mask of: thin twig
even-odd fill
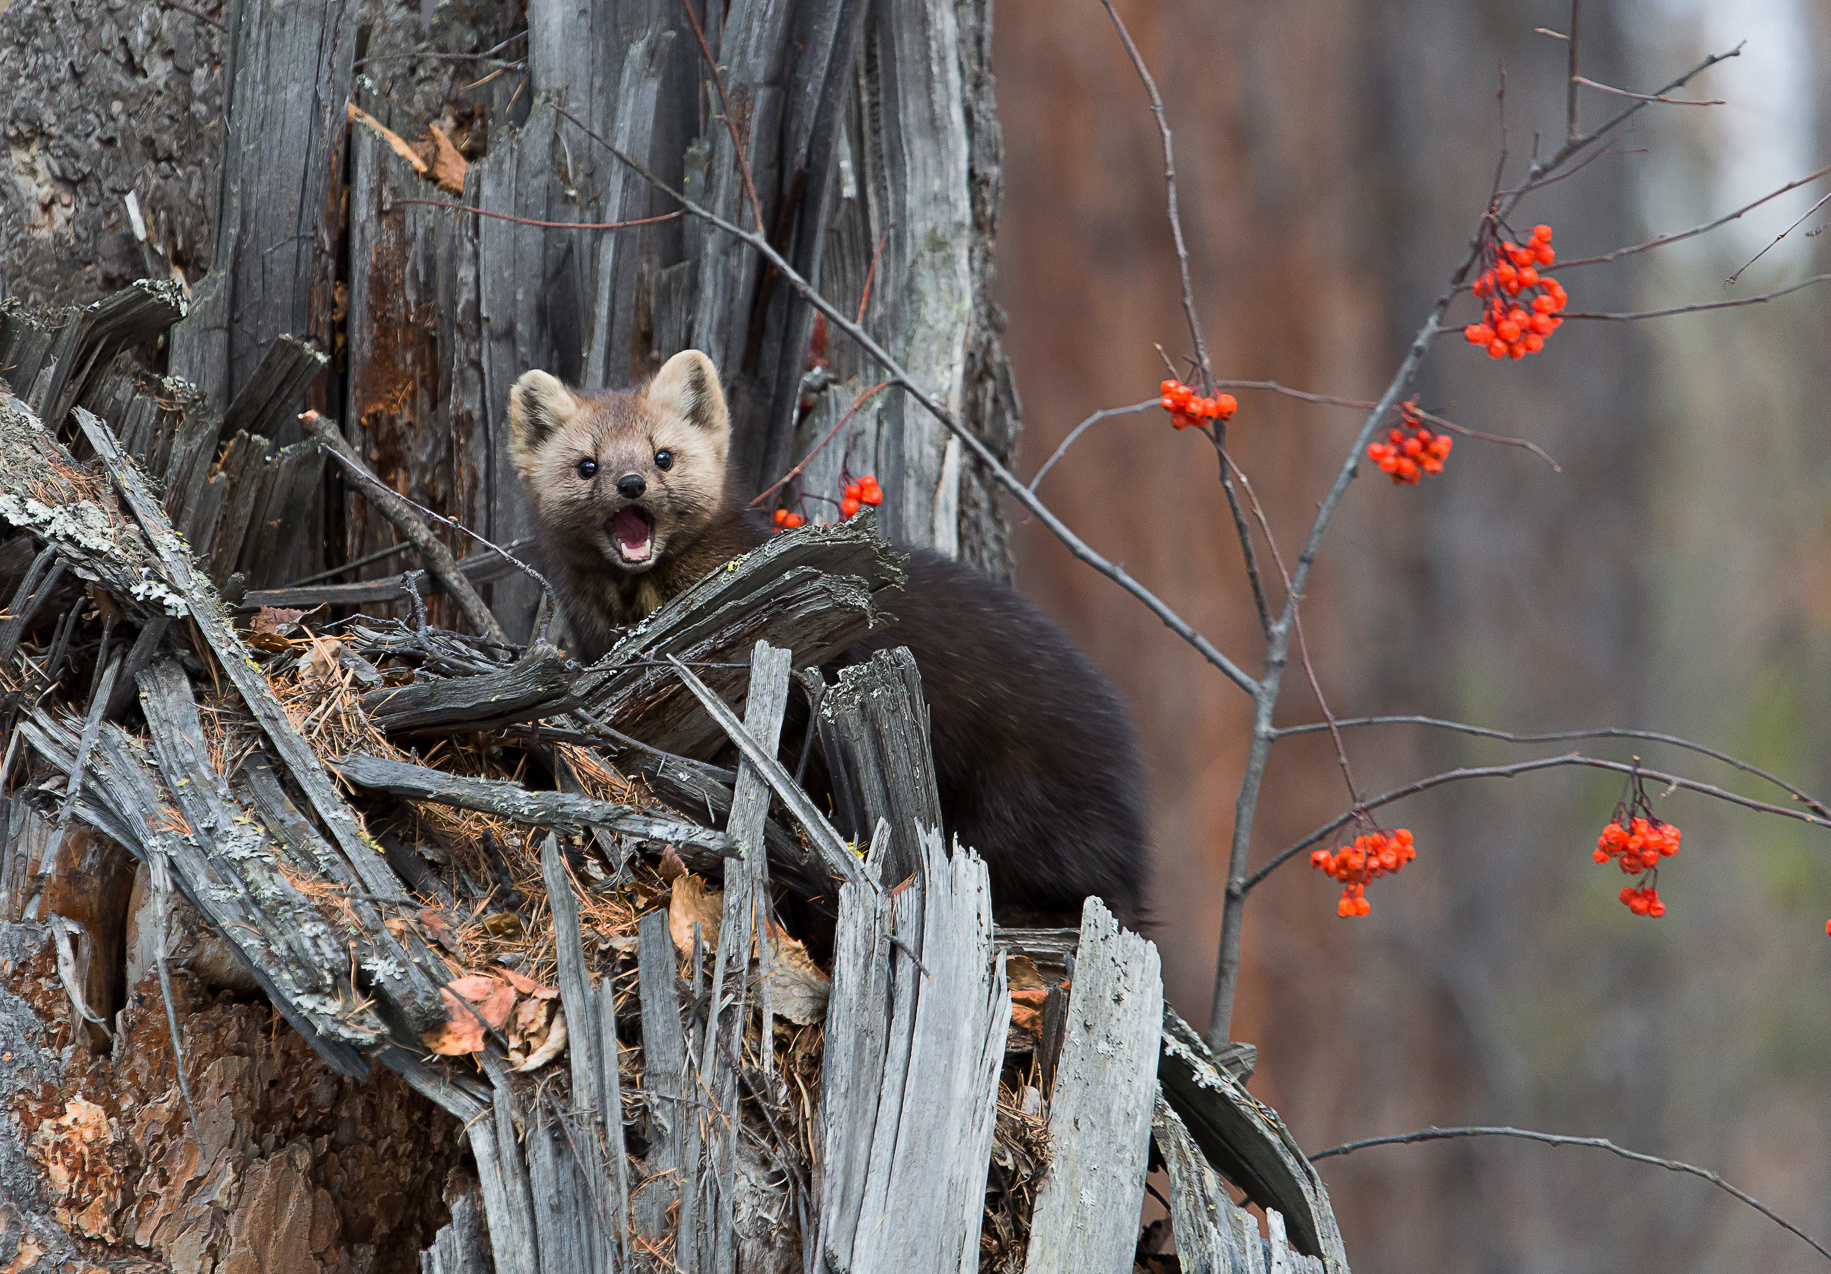
[[[1813,276],[1782,289],[1758,296],[1708,303],[1700,303],[1657,310],[1621,313],[1606,313],[1586,312],[1564,313],[1560,317],[1573,320],[1633,321],[1758,304],[1773,300],[1814,285],[1831,280],[1831,273]]]
[[[338,461],[359,486],[372,506],[392,523],[418,550],[424,563],[455,601],[477,634],[506,645],[508,635],[459,568],[449,550],[412,511],[413,505],[369,470],[335,424],[312,409],[297,416],[302,429]]]
[[[1570,1136],[1499,1126],[1481,1126],[1442,1128],[1433,1126],[1416,1132],[1364,1139],[1335,1146],[1308,1156],[1311,1162],[1375,1146],[1408,1144],[1425,1141],[1489,1136],[1517,1138],[1557,1146],[1578,1146],[1604,1150],[1619,1157],[1703,1179],[1759,1212],[1806,1243],[1822,1255],[1831,1258],[1831,1251],[1795,1225],[1783,1218],[1752,1196],[1728,1183],[1714,1171],[1679,1161],[1657,1157],[1620,1147],[1608,1139]]]
[[[1568,34],[1566,38],[1568,58],[1567,111],[1567,141],[1573,140],[1579,135],[1578,122],[1578,85],[1584,82],[1578,73],[1580,36],[1580,0],[1572,0]]]
[[[214,26],[220,30],[225,29],[225,24],[220,20],[202,12],[171,0],[157,0],[161,6],[187,15]]]
[[[541,228],[584,231],[613,230],[640,226],[677,219],[683,215],[680,211],[650,217],[605,223],[562,222],[530,219],[492,211],[460,203],[414,198],[392,198],[390,204],[413,204],[460,211],[522,225]]]
[[[1085,431],[1100,421],[1118,416],[1138,413],[1160,406],[1160,398],[1153,398],[1142,402],[1128,406],[1104,409],[1091,415],[1070,432],[1038,470],[1027,486],[1032,493],[1046,474],[1066,453]]]
[[[1390,715],[1344,719],[1333,723],[1340,728],[1388,725],[1422,725],[1511,743],[1530,744],[1616,738],[1660,742],[1712,758],[1777,786],[1805,804],[1822,817],[1831,820],[1831,807],[1779,777],[1733,756],[1678,736],[1657,732],[1614,727],[1607,727],[1532,734],[1510,732],[1451,720],[1419,715]],[[1313,733],[1329,728],[1327,723],[1307,723],[1275,730],[1276,738]]]
[[[1506,765],[1460,768],[1433,775],[1363,802],[1359,808],[1341,815],[1279,853],[1265,866],[1247,878],[1242,889],[1247,892],[1294,855],[1320,841],[1359,814],[1447,783],[1471,779],[1508,778],[1541,770],[1571,766],[1586,767],[1639,776],[1677,788],[1692,791],[1759,812],[1774,814],[1831,829],[1831,819],[1746,797],[1712,785],[1626,763],[1572,753]]]
[[[744,187],[749,199],[758,234],[762,233],[765,225],[745,150],[739,135],[717,62],[709,46],[691,0],[682,0],[682,5],[696,37],[710,76],[718,94],[723,111],[723,117],[733,144],[736,160]]]
[[[1573,78],[1573,101],[1574,99],[1574,86],[1579,84],[1615,95],[1644,102],[1686,106],[1714,106],[1727,104],[1725,99],[1696,100],[1692,99],[1677,99],[1661,94],[1640,94],[1610,86],[1581,76],[1577,76]]]
[[[897,223],[893,219],[881,236],[864,279],[860,301],[855,321],[862,325],[870,296],[875,273],[887,243],[889,233]]]
[[[1827,192],[1793,223],[1784,230],[1771,242],[1729,277],[1727,283],[1734,284],[1744,272],[1827,202],[1831,197],[1831,192]]]
[[[812,460],[852,418],[868,399],[889,386],[893,383],[886,381],[874,385],[856,398],[828,431],[793,468],[750,501],[748,507],[757,507],[777,490],[800,475]]]
[[[1239,687],[1253,694],[1258,684],[1191,625],[1121,567],[1093,550],[1002,464],[979,437],[963,425],[863,328],[849,319],[804,278],[761,235],[748,232],[685,197],[555,103],[554,108],[656,188],[669,195],[690,213],[750,245],[778,270],[783,279],[888,372],[893,383],[905,389],[918,404],[959,439],[963,445],[986,470],[1079,559],[1138,599],[1169,628]]]
[[[1417,415],[1421,419],[1457,434],[1493,444],[1524,449],[1537,456],[1550,466],[1554,472],[1562,473],[1561,467],[1555,459],[1541,447],[1527,439],[1509,436],[1490,434],[1472,429],[1427,412],[1418,411]]]
[[[1272,619],[1252,538],[1234,486],[1232,472],[1238,472],[1241,482],[1246,481],[1243,471],[1239,471],[1225,451],[1225,425],[1218,420],[1202,431],[1209,437],[1221,461],[1220,478],[1242,551],[1247,576],[1262,634],[1269,640],[1272,633]],[[1269,525],[1260,511],[1260,521],[1276,558],[1276,547],[1272,543]],[[1279,569],[1288,593],[1289,581],[1280,561]]]
[[[1709,232],[1786,193],[1831,174],[1831,164],[1807,176],[1787,184],[1715,220],[1675,234],[1663,235],[1642,243],[1621,248],[1599,256],[1561,261],[1540,270],[1541,275],[1553,274],[1564,270],[1591,265],[1611,263],[1621,258],[1677,242]]]
[[[1189,259],[1180,220],[1171,131],[1167,123],[1164,105],[1156,84],[1121,18],[1108,0],[1101,0],[1148,95],[1152,112],[1160,131],[1164,160],[1164,175],[1167,191],[1167,211],[1180,269],[1182,302],[1201,373],[1209,391],[1213,389],[1213,372],[1194,299]]]

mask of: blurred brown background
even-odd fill
[[[1418,387],[1425,405],[1475,429],[1532,438],[1559,459],[1561,474],[1524,452],[1460,440],[1444,477],[1415,489],[1358,481],[1329,535],[1305,613],[1318,673],[1338,715],[1422,712],[1524,731],[1625,724],[1697,738],[1826,791],[1831,658],[1830,294],[1804,293],[1765,306],[1637,324],[1570,323],[1525,363],[1492,364],[1455,338],[1441,341]],[[1612,776],[1575,770],[1442,789],[1391,808],[1385,821],[1417,832],[1418,862],[1372,889],[1369,919],[1337,920],[1334,886],[1297,860],[1248,905],[1243,991],[1232,1034],[1262,1046],[1255,1091],[1279,1108],[1306,1149],[1428,1125],[1495,1123],[1581,1134],[1713,1167],[1813,1233],[1831,1232],[1826,835],[1676,793],[1657,807],[1685,830],[1684,850],[1660,877],[1665,919],[1635,919],[1616,900],[1621,875],[1588,857],[1621,788]],[[1167,99],[1200,306],[1219,373],[1374,399],[1466,243],[1488,193],[1499,145],[1495,92],[1504,61],[1515,172],[1538,131],[1563,136],[1565,46],[1532,30],[1567,27],[1564,4],[1154,2],[1120,6]],[[1186,354],[1157,142],[1143,91],[1099,6],[1003,0],[994,50],[1007,157],[998,267],[1023,410],[1025,475],[1089,412],[1151,396],[1163,370],[1152,343]],[[1368,1150],[1325,1166],[1356,1270],[1805,1270],[1819,1259],[1794,1238],[1705,1184],[1589,1151],[1490,1140]],[[1584,7],[1583,74],[1641,92],[1746,37],[1746,50],[1687,91],[1729,106],[1654,108],[1606,156],[1526,205],[1524,224],[1551,222],[1562,257],[1588,256],[1716,217],[1826,163],[1831,4],[1668,2]],[[1066,625],[1130,695],[1152,767],[1159,869],[1155,895],[1170,998],[1198,1025],[1206,1021],[1228,840],[1248,721],[1246,698],[1137,606],[1032,525],[1019,531],[1019,585]],[[1256,673],[1261,650],[1211,449],[1155,412],[1096,425],[1041,490],[1085,534]],[[1823,179],[1698,242],[1563,276],[1578,310],[1622,311],[1756,294],[1831,268],[1818,214],[1726,292],[1723,279],[1827,189]],[[1359,414],[1245,392],[1230,441],[1265,501],[1289,559],[1360,420]],[[1331,750],[1320,736],[1278,744],[1255,837],[1255,864],[1346,806]],[[1558,752],[1386,726],[1350,734],[1356,777],[1372,793],[1442,769]],[[1646,762],[1771,798],[1726,767],[1647,744]],[[1317,719],[1313,697],[1293,667],[1279,722]],[[1597,124],[1623,100],[1585,90],[1581,117]],[[1634,746],[1569,744],[1627,760]]]

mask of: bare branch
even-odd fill
[[[757,232],[762,233],[765,226],[744,145],[739,135],[717,62],[710,49],[691,0],[682,0],[682,4],[696,37],[711,79],[718,93],[726,126],[732,141],[740,175],[752,209]]]
[[[1342,1144],[1307,1156],[1311,1162],[1375,1146],[1406,1144],[1435,1140],[1493,1136],[1529,1140],[1556,1146],[1578,1146],[1604,1150],[1624,1159],[1659,1167],[1705,1180],[1756,1210],[1831,1260],[1831,1251],[1795,1225],[1781,1217],[1754,1197],[1728,1183],[1714,1171],[1679,1161],[1662,1158],[1623,1148],[1604,1138],[1575,1137],[1500,1126],[1481,1126],[1442,1128],[1433,1126],[1416,1132],[1371,1138]]]
[[[1578,312],[1561,314],[1563,318],[1573,320],[1633,321],[1758,304],[1771,301],[1822,282],[1831,281],[1831,274],[1819,274],[1776,291],[1757,296],[1717,302],[1695,304],[1648,311],[1617,313]]]
[[[1273,623],[1251,535],[1234,486],[1233,473],[1237,472],[1242,483],[1246,483],[1245,475],[1231,460],[1225,449],[1225,425],[1215,420],[1210,429],[1202,430],[1211,438],[1221,462],[1220,478],[1242,550],[1247,575],[1261,629],[1268,641],[1272,634]],[[1268,524],[1260,511],[1259,518],[1276,559],[1277,553]],[[1280,574],[1284,575],[1282,563],[1278,563]],[[1288,576],[1283,577],[1288,591]],[[1258,513],[1256,496],[1253,502]]]
[[[1574,86],[1579,84],[1615,95],[1644,102],[1688,106],[1712,106],[1727,104],[1725,99],[1698,100],[1673,98],[1662,94],[1640,94],[1617,88],[1579,76],[1574,76],[1572,80],[1574,102]]]
[[[1167,209],[1180,269],[1183,306],[1202,375],[1210,390],[1213,385],[1213,371],[1194,300],[1189,260],[1180,220],[1171,131],[1168,126],[1164,106],[1156,84],[1123,22],[1108,0],[1101,0],[1147,93],[1161,136],[1167,192]]]
[[[1769,201],[1831,173],[1831,164],[1809,175],[1787,184],[1715,220],[1676,234],[1658,236],[1652,240],[1619,249],[1600,256],[1561,261],[1540,271],[1541,275],[1589,265],[1610,263],[1621,258],[1677,242],[1706,233],[1738,218]]]
[[[1154,398],[1128,406],[1104,409],[1091,415],[1070,432],[1038,470],[1028,485],[1028,489],[1034,492],[1042,479],[1091,426],[1103,420],[1123,415],[1135,414],[1160,406],[1160,398]]]
[[[1827,192],[1793,223],[1771,242],[1729,277],[1727,283],[1734,284],[1744,272],[1821,207],[1831,198],[1831,192]]]
[[[1341,815],[1279,853],[1269,863],[1247,879],[1242,892],[1248,892],[1291,857],[1323,839],[1361,813],[1451,782],[1484,778],[1509,778],[1536,771],[1569,766],[1587,767],[1640,776],[1681,789],[1692,791],[1759,812],[1768,813],[1831,829],[1831,819],[1744,797],[1716,786],[1652,770],[1636,765],[1573,753],[1498,766],[1460,768],[1433,775],[1364,802],[1359,808]]]
[[[1257,691],[1258,683],[1122,567],[1094,551],[997,459],[986,445],[913,378],[868,332],[841,312],[791,266],[761,235],[746,231],[685,197],[556,103],[551,107],[651,184],[679,202],[686,211],[750,245],[770,263],[790,286],[883,367],[893,383],[904,388],[919,405],[951,432],[997,482],[1065,544],[1076,557],[1138,599],[1170,629],[1199,652],[1210,663],[1250,695]]]
[[[1567,142],[1578,138],[1578,85],[1584,82],[1578,73],[1580,34],[1579,30],[1580,16],[1580,0],[1572,0],[1568,35],[1566,39],[1568,48],[1567,121]]]
[[[1524,449],[1535,455],[1549,465],[1554,472],[1562,473],[1561,467],[1555,459],[1541,447],[1527,439],[1509,436],[1489,434],[1466,427],[1431,413],[1419,411],[1418,416],[1425,421],[1460,435],[1493,444]]]
[[[1731,755],[1678,736],[1657,732],[1610,727],[1530,734],[1510,732],[1456,721],[1419,715],[1390,715],[1337,720],[1334,725],[1341,728],[1407,724],[1428,726],[1512,743],[1529,744],[1615,738],[1664,743],[1714,759],[1773,784],[1795,797],[1825,819],[1831,819],[1831,807],[1777,776]],[[1279,738],[1317,732],[1329,728],[1327,722],[1305,724],[1277,729],[1275,736]]]

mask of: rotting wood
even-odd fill
[[[842,886],[835,977],[826,1038],[858,1042],[828,1053],[823,1077],[822,1120],[827,1157],[820,1237],[823,1257],[838,1270],[976,1270],[981,1217],[1010,1005],[1002,957],[993,957],[988,875],[977,855],[958,847],[950,859],[936,830],[922,834],[915,885],[886,900],[859,883]],[[892,930],[903,938],[892,947]]]
[[[226,440],[241,430],[252,437],[275,438],[282,425],[293,419],[312,382],[329,366],[329,356],[290,333],[281,333],[270,343],[247,381],[238,390],[221,418],[218,440]]]
[[[1182,1118],[1196,1144],[1223,1175],[1261,1207],[1280,1211],[1289,1227],[1292,1245],[1302,1255],[1319,1257],[1330,1274],[1348,1269],[1344,1247],[1323,1183],[1275,1111],[1249,1094],[1207,1047],[1197,1032],[1165,1005],[1158,1073],[1164,1097]]]
[[[837,683],[823,697],[817,720],[833,791],[836,824],[841,833],[858,842],[883,818],[892,829],[881,882],[887,888],[911,876],[916,866],[916,829],[941,827],[941,811],[931,751],[929,714],[916,664],[907,647],[875,653],[866,663],[840,669]]]
[[[641,920],[638,931],[638,967],[644,1065],[641,1094],[648,1125],[649,1155],[645,1164],[648,1175],[634,1196],[633,1209],[637,1232],[650,1239],[663,1235],[669,1213],[679,1201],[683,1178],[682,1161],[686,1143],[686,1056],[677,985],[677,958],[665,910],[655,910]]]
[[[400,887],[382,854],[367,841],[356,817],[336,791],[321,762],[290,721],[241,638],[227,620],[208,583],[197,575],[188,549],[178,539],[137,471],[121,454],[107,426],[80,407],[73,410],[78,425],[122,493],[163,576],[162,588],[176,613],[188,614],[320,821],[336,850],[331,862],[336,883],[359,887],[370,896],[388,896]],[[376,983],[401,1007],[413,1029],[425,1030],[445,1020],[445,1009],[431,980],[411,961],[385,960],[377,962]]]
[[[1097,897],[1085,902],[1063,1043],[1048,1101],[1052,1154],[1049,1172],[1035,1200],[1025,1269],[1033,1274],[1074,1274],[1127,1270],[1136,1246],[1156,1087],[1150,1063],[1158,1048],[1163,1012],[1160,963],[1155,944],[1121,929]]]
[[[243,598],[238,608],[242,610],[257,610],[263,607],[309,609],[323,605],[377,606],[407,598],[408,592],[399,573],[381,579],[344,584],[326,584],[251,590]],[[519,569],[500,554],[490,550],[480,550],[456,561],[457,569],[475,586],[485,585],[519,573]],[[419,589],[426,598],[443,593],[443,583],[436,578],[429,578]],[[532,540],[518,540],[502,546],[507,553],[517,555],[528,552],[533,546]]]
[[[350,784],[416,800],[424,800],[496,814],[526,825],[578,830],[600,828],[660,842],[694,846],[733,858],[740,854],[725,834],[678,821],[639,813],[634,807],[561,792],[532,792],[511,781],[470,778],[423,766],[353,752],[338,762],[338,773]]]
[[[707,1178],[716,1188],[712,1205],[702,1216],[701,1252],[710,1253],[712,1270],[731,1271],[734,1262],[735,1176],[738,1166],[738,1100],[736,1067],[742,1052],[752,946],[768,944],[768,865],[764,845],[764,828],[771,799],[771,787],[747,748],[739,766],[727,832],[744,856],[727,866],[717,962],[734,980],[729,999],[714,999],[706,1037],[716,1042],[705,1058],[708,1084],[719,1109],[729,1113],[717,1138],[707,1141]],[[757,745],[761,757],[772,762],[779,743],[792,673],[792,654],[759,641],[754,648],[743,733]]]
[[[530,648],[523,658],[499,672],[439,679],[372,691],[363,697],[363,709],[375,725],[390,733],[453,734],[492,729],[558,714],[572,704],[571,689],[579,669],[553,646],[539,645]]]

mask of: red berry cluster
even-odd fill
[[[1388,441],[1371,443],[1367,454],[1395,484],[1417,485],[1424,474],[1440,474],[1454,443],[1447,433],[1432,434],[1413,400],[1401,404],[1401,426],[1389,430]]]
[[[1382,875],[1397,872],[1416,857],[1412,832],[1403,828],[1390,833],[1377,830],[1356,837],[1352,844],[1332,851],[1318,848],[1309,858],[1312,866],[1344,885],[1337,909],[1340,917],[1359,917],[1369,914],[1370,904],[1364,896],[1364,885]]]
[[[773,519],[777,528],[788,529],[799,527],[805,524],[806,519],[801,513],[779,508],[774,512]]]
[[[1237,400],[1231,395],[1222,392],[1212,397],[1204,397],[1197,394],[1193,388],[1177,380],[1164,380],[1160,386],[1161,397],[1160,402],[1163,409],[1171,413],[1173,425],[1179,430],[1191,427],[1198,427],[1215,420],[1226,422],[1237,410]]]
[[[843,497],[840,503],[842,517],[849,518],[856,514],[864,504],[874,506],[881,504],[884,496],[874,475],[866,474],[861,478],[846,485],[843,490]]]
[[[1658,917],[1665,915],[1665,904],[1659,899],[1656,887],[1658,861],[1678,852],[1681,833],[1677,827],[1633,812],[1644,800],[1644,795],[1636,792],[1636,800],[1626,808],[1618,811],[1615,820],[1604,828],[1592,857],[1596,863],[1605,863],[1616,858],[1623,873],[1641,876],[1638,886],[1623,887],[1619,900],[1636,915]]]
[[[1542,350],[1545,338],[1564,322],[1558,315],[1569,301],[1564,287],[1555,278],[1540,275],[1538,267],[1555,263],[1551,227],[1541,224],[1535,228],[1530,241],[1524,245],[1497,238],[1489,250],[1494,264],[1477,278],[1472,288],[1474,296],[1485,299],[1485,321],[1464,327],[1465,338],[1471,343],[1485,348],[1492,358],[1518,358]]]

